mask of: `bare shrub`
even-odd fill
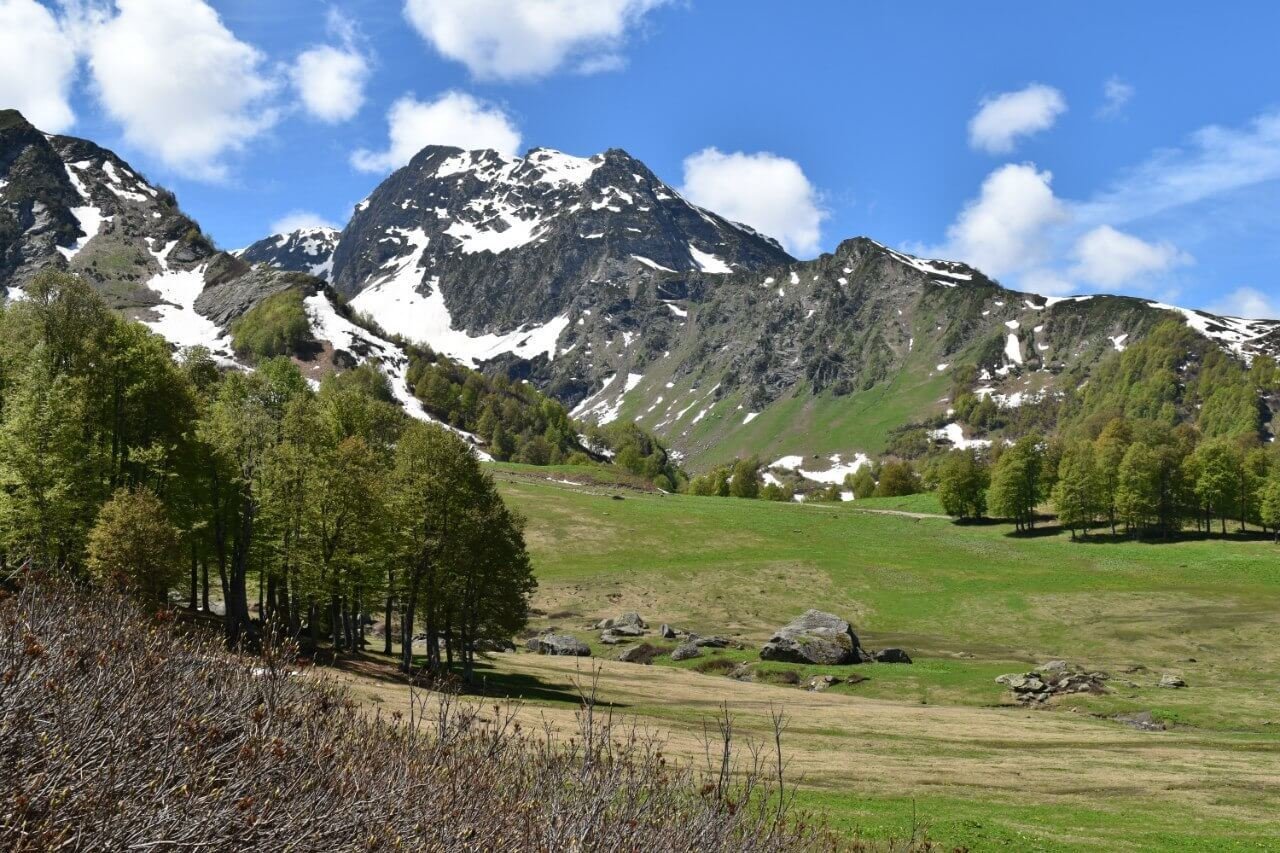
[[[575,737],[522,731],[513,706],[491,706],[415,691],[410,719],[364,713],[335,684],[299,671],[291,649],[266,640],[263,659],[232,656],[213,635],[175,629],[165,612],[153,617],[121,597],[98,593],[89,596],[61,584],[33,583],[0,601],[0,848],[17,851],[67,850],[557,850],[783,851],[837,847],[836,841],[794,816],[773,744],[753,747],[739,760],[727,712],[718,729],[716,759],[703,771],[668,761],[657,738],[615,724],[586,693]]]

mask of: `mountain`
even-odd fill
[[[442,355],[511,383],[530,383],[593,424],[632,421],[662,437],[696,468],[744,455],[799,459],[807,470],[837,470],[858,455],[884,453],[911,424],[927,429],[933,443],[968,444],[992,427],[950,412],[966,400],[989,399],[1006,420],[1054,426],[1046,402],[1072,399],[1099,369],[1170,321],[1184,325],[1207,346],[1242,363],[1280,351],[1280,322],[1223,317],[1134,298],[1099,295],[1052,298],[1011,290],[963,263],[918,258],[859,237],[812,261],[797,261],[769,238],[693,205],[620,148],[585,159],[539,148],[520,158],[432,145],[386,179],[355,210],[344,230],[314,229],[266,238],[233,255],[218,251],[168,192],[151,184],[114,154],[82,139],[41,134],[13,111],[0,113],[0,284],[16,296],[38,270],[51,266],[85,275],[114,306],[166,336],[176,347],[204,344],[229,363],[247,357],[234,351],[235,329],[274,313],[253,310],[278,294],[296,292],[316,346],[297,360],[313,379],[369,361],[389,376],[394,394],[415,416],[429,417],[419,397],[448,422],[467,379],[450,368],[412,372]],[[1189,378],[1205,354],[1193,346],[1179,369]],[[1194,420],[1198,400],[1175,405],[1179,418]],[[481,422],[483,411],[460,411],[458,423]],[[1263,423],[1280,404],[1264,393]],[[405,350],[406,340],[436,351]]]
[[[256,242],[233,254],[252,265],[262,264],[283,269],[304,272],[328,281],[332,280],[333,256],[341,231],[326,227],[312,227],[298,230],[290,233],[273,235]]]
[[[770,239],[690,204],[640,163],[617,148],[587,159],[538,148],[514,160],[491,152],[427,147],[359,204],[333,252],[331,280],[352,306],[383,327],[482,369],[531,381],[595,424],[628,419],[656,432],[697,466],[739,455],[802,456],[882,452],[900,427],[944,418],[957,384],[1008,409],[1050,398],[1086,381],[1095,366],[1172,317],[1243,361],[1280,350],[1280,323],[1229,318],[1128,297],[1098,295],[1052,298],[1011,290],[963,263],[914,257],[865,238],[852,239],[813,261],[796,261]],[[254,246],[316,245],[317,254],[290,252],[275,264],[300,271],[325,263],[318,241],[302,233],[272,238]],[[967,442],[960,424],[941,427],[937,440]]]
[[[530,360],[553,357],[571,317],[606,309],[627,295],[627,283],[643,273],[661,269],[716,272],[759,268],[792,260],[774,241],[690,204],[624,151],[614,149],[587,159],[539,148],[512,160],[493,152],[430,146],[384,181],[355,211],[333,254],[334,287],[392,332],[420,341],[467,363],[480,363],[508,353]]]
[[[429,417],[406,384],[409,357],[401,347],[355,321],[356,317],[309,267],[301,272],[254,263],[217,250],[195,222],[181,211],[173,194],[150,183],[114,153],[83,139],[41,133],[14,110],[0,111],[0,291],[12,299],[24,298],[23,287],[43,269],[58,269],[81,275],[115,308],[147,325],[176,347],[207,346],[224,365],[244,363],[232,346],[235,323],[267,298],[290,290],[299,292],[317,349],[300,365],[313,382],[330,373],[370,361],[388,375],[392,392],[412,415]],[[316,234],[279,247],[278,259],[298,262],[323,235]]]

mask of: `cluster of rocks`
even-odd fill
[[[610,645],[624,643],[643,636],[647,634],[648,625],[638,613],[628,611],[615,619],[605,619],[594,625],[596,629],[601,630],[600,642]]]
[[[878,662],[885,663],[912,663],[909,654],[900,648],[888,648],[872,652],[863,648],[850,623],[833,614],[811,609],[778,630],[760,650],[760,659],[805,664],[842,665]]]
[[[661,639],[679,641],[679,645],[671,653],[672,660],[679,661],[701,656],[703,648],[743,648],[742,643],[720,636],[703,636],[662,623],[656,633]],[[617,617],[604,619],[588,627],[600,631],[599,640],[606,645],[626,644],[649,635],[651,627],[637,612],[626,612]],[[621,661],[650,663],[661,651],[645,642],[617,653],[617,659]]]
[[[585,643],[571,635],[545,632],[527,640],[526,647],[529,651],[546,655],[569,656],[590,656],[590,647]]]
[[[1026,704],[1040,704],[1057,695],[1086,693],[1099,694],[1107,692],[1106,682],[1111,678],[1106,672],[1078,670],[1064,660],[1054,660],[1042,664],[1034,670],[1020,674],[1014,673],[998,676],[995,682],[1007,686],[1013,693],[1017,701]]]
[[[811,609],[776,632],[760,651],[761,660],[824,665],[838,665],[872,663],[911,663],[911,657],[900,648],[888,648],[875,651],[864,649],[849,623],[832,614]],[[678,642],[675,648],[656,646],[642,639],[651,634],[650,625],[639,613],[633,611],[589,624],[588,628],[599,631],[600,642],[606,645],[627,645],[614,656],[621,662],[649,664],[669,649],[670,660],[677,662],[702,657],[707,649],[744,649],[742,642],[718,635],[704,636],[663,623],[656,631],[658,639]],[[529,651],[550,655],[588,656],[592,653],[588,644],[553,627],[527,639],[526,646]],[[847,679],[834,676],[814,676],[808,684],[810,690],[820,690]],[[739,664],[729,677],[747,680],[752,678],[751,665]],[[865,678],[856,677],[848,679],[850,684]]]

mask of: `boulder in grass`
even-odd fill
[[[691,643],[686,643],[677,647],[671,654],[672,661],[680,661],[700,657],[702,654],[701,650],[695,645]]]
[[[641,631],[647,629],[648,625],[642,617],[637,612],[627,612],[613,620],[615,629],[621,626],[625,626],[632,627]]]
[[[540,654],[560,656],[591,656],[590,647],[585,643],[570,635],[558,634],[544,634],[529,640],[527,646],[530,650]]]
[[[659,630],[659,635],[665,639],[675,639],[678,635],[678,631],[669,625],[664,623],[661,626]]]
[[[902,664],[912,664],[911,658],[905,651],[899,648],[887,648],[874,652],[872,656],[875,662],[881,663]]]
[[[617,655],[617,661],[645,665],[650,665],[655,657],[660,653],[659,649],[647,643],[643,643],[626,648]]]
[[[832,614],[811,609],[776,632],[760,651],[761,659],[805,664],[836,665],[861,663],[869,660],[848,622]]]
[[[1164,673],[1157,685],[1161,688],[1174,689],[1187,688],[1187,683],[1181,676],[1171,673]]]

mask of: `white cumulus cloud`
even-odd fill
[[[1280,305],[1271,297],[1254,288],[1248,287],[1239,287],[1224,298],[1213,305],[1210,310],[1223,315],[1253,319],[1280,319]]]
[[[1073,273],[1085,281],[1105,287],[1118,287],[1191,262],[1191,257],[1168,242],[1152,243],[1120,231],[1109,225],[1103,225],[1088,231],[1078,241],[1075,248],[1077,263]]]
[[[779,240],[789,251],[801,255],[812,255],[818,253],[821,224],[828,214],[821,206],[818,192],[795,161],[768,152],[748,153],[738,152],[724,153],[711,146],[684,159],[684,181],[680,191],[691,201],[735,221],[743,223]]]
[[[972,147],[991,153],[1007,153],[1013,150],[1018,138],[1049,129],[1067,108],[1065,99],[1060,91],[1047,85],[1034,83],[1023,89],[983,99],[979,109],[969,122],[969,139]]]
[[[158,157],[166,166],[187,176],[205,180],[220,180],[226,176],[225,157],[273,126],[278,113],[267,104],[277,85],[264,67],[264,56],[254,47],[242,41],[226,28],[215,10],[202,0],[116,0],[116,11],[88,32],[88,57],[95,88],[106,112],[121,125],[128,142]]]
[[[364,89],[370,74],[369,61],[358,46],[353,23],[335,8],[329,12],[329,31],[339,44],[317,45],[306,50],[299,55],[290,71],[290,78],[301,101],[308,114],[326,123],[334,124],[353,119],[365,101]]]
[[[1051,259],[1049,239],[1052,229],[1067,221],[1068,212],[1051,188],[1052,173],[1040,170],[1031,163],[1005,165],[994,171],[984,180],[978,197],[967,203],[947,232],[947,243],[933,253],[963,260],[993,276],[998,276],[1034,270]]]
[[[416,31],[444,57],[463,63],[476,78],[506,80],[543,77],[572,62],[581,74],[617,69],[623,62],[620,52],[627,32],[648,12],[669,0],[445,0],[404,0],[404,14]]]
[[[78,63],[75,43],[46,7],[32,0],[0,0],[0,106],[18,109],[35,126],[47,132],[58,133],[65,131],[73,124],[75,118],[68,97]]]
[[[275,235],[283,235],[292,233],[299,230],[318,228],[337,228],[336,224],[319,214],[312,211],[300,210],[295,210],[286,214],[271,224],[271,233]]]
[[[507,156],[514,156],[520,146],[521,134],[511,119],[500,107],[483,102],[466,93],[450,91],[429,102],[418,101],[413,95],[405,95],[395,102],[388,113],[389,145],[385,151],[358,150],[352,155],[351,162],[356,169],[369,172],[385,172],[407,164],[422,148],[430,144],[453,146],[465,149],[493,149]]]

